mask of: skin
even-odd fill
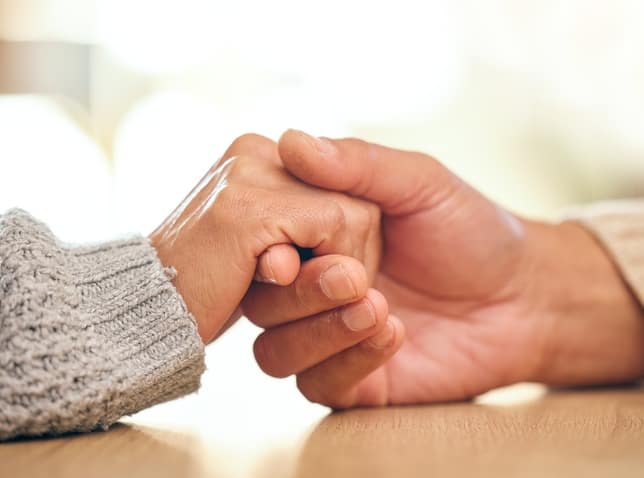
[[[342,311],[321,296],[305,304],[291,285],[279,286],[256,283],[250,289],[242,305],[250,319],[266,328],[254,346],[259,365],[272,376],[296,374],[299,388],[309,400],[338,408],[464,400],[496,387],[522,381],[537,381],[560,386],[620,382],[644,377],[644,315],[604,249],[584,229],[572,223],[554,224],[530,221],[511,214],[476,191],[433,158],[422,154],[395,150],[352,139],[340,140],[318,139],[297,131],[288,131],[279,141],[279,154],[286,169],[304,183],[375,203],[381,209],[383,250],[374,279],[379,314],[388,314],[386,325],[352,346],[333,318]],[[319,278],[314,274],[296,279],[299,289],[314,288]]]
[[[305,304],[316,309],[322,304],[338,310],[332,315],[337,328],[346,330],[345,345],[351,346],[387,327],[386,302],[378,292],[368,287],[374,276],[381,256],[380,213],[378,207],[369,202],[334,192],[321,190],[301,183],[285,171],[279,157],[276,143],[258,135],[245,135],[236,140],[181,204],[150,236],[150,240],[164,266],[176,269],[174,283],[197,322],[199,332],[205,344],[213,340],[240,317],[239,304],[254,279],[266,283],[266,290],[281,291],[271,295],[276,298],[285,293],[280,300]],[[295,246],[312,249],[317,257],[301,265]],[[361,330],[353,330],[347,325],[362,324]],[[353,302],[351,307],[337,309]]]

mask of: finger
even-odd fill
[[[267,330],[258,337],[254,345],[255,358],[264,372],[275,377],[283,377],[300,372],[358,343],[362,340],[374,334],[383,327],[387,319],[388,309],[386,298],[374,289],[370,289],[364,298],[349,305]]]
[[[364,266],[354,258],[337,255],[328,255],[314,258],[302,264],[298,275],[293,283],[287,286],[280,286],[269,284],[253,283],[242,302],[242,311],[251,321],[260,327],[267,328],[334,309],[364,297],[367,290],[367,276]]]
[[[434,204],[460,180],[437,161],[429,156],[420,153],[400,151],[354,139],[331,140],[324,138],[315,138],[300,131],[290,130],[283,134],[278,143],[279,154],[286,169],[292,174],[304,182],[326,189],[344,192],[375,202],[387,215],[403,215],[412,213],[422,208],[427,208]]]
[[[323,196],[310,196],[283,191],[278,194],[274,191],[243,184],[230,184],[223,187],[202,207],[192,215],[198,220],[203,214],[211,213],[210,220],[204,221],[209,227],[223,235],[230,235],[232,231],[244,232],[244,237],[230,237],[231,247],[250,246],[249,251],[255,260],[269,247],[277,244],[288,243],[304,248],[324,249],[350,255],[353,250],[351,237],[347,225],[343,209],[334,201],[330,201]]]
[[[378,207],[372,203],[358,198],[352,198],[343,193],[325,191],[321,193],[329,200],[335,202],[341,208],[349,235],[348,243],[351,249],[339,251],[334,243],[327,243],[316,248],[313,252],[316,256],[336,253],[340,253],[354,257],[362,262],[371,270],[377,269],[382,245],[381,240],[380,211]],[[315,188],[315,193],[319,195],[321,190]],[[307,188],[312,189],[308,184]]]
[[[361,398],[358,394],[360,381],[383,365],[400,347],[404,338],[404,327],[401,321],[394,316],[390,315],[382,329],[378,333],[356,345],[299,374],[297,378],[298,387],[305,397],[314,402],[337,408],[348,408],[358,404],[371,405],[383,405],[389,403],[386,394],[386,384],[383,384],[383,396],[379,397],[377,403],[369,403],[359,402]]]
[[[177,274],[174,283],[178,290],[182,290],[190,311],[196,316],[209,318],[202,323],[221,324],[231,315],[248,290],[257,269],[257,258],[270,246],[290,243],[304,247],[315,247],[328,241],[341,245],[347,234],[342,213],[338,206],[322,199],[284,193],[278,194],[258,188],[230,184],[224,187],[205,204],[200,206],[179,226],[163,231],[165,244],[180,252],[175,255],[170,265],[176,266]],[[215,329],[201,335],[209,340],[214,336]]]
[[[313,251],[317,255],[323,255],[331,253],[340,253],[353,256],[365,263],[366,251],[379,251],[375,258],[379,257],[380,239],[380,209],[371,202],[354,198],[336,192],[322,191],[298,180],[285,170],[279,158],[274,161],[257,160],[256,156],[238,155],[225,160],[225,170],[221,175],[224,180],[230,183],[241,184],[277,191],[287,190],[292,194],[298,194],[322,198],[335,203],[342,211],[346,223],[350,226],[351,234],[346,238],[347,248],[339,249],[338,244],[329,242],[322,244]],[[228,153],[243,150],[242,146],[230,147]],[[372,260],[368,263],[371,269],[377,268],[377,260]],[[252,138],[248,142],[254,145],[262,142]],[[268,145],[267,150],[275,152],[277,147]],[[374,254],[369,254],[371,260]],[[221,180],[216,183],[221,185]],[[213,185],[210,189],[216,189]]]
[[[258,264],[255,276],[255,281],[285,286],[292,283],[298,275],[300,267],[300,259],[297,250],[291,244],[277,244],[268,248],[258,259]]]

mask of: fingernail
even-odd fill
[[[334,154],[337,150],[330,140],[323,138],[315,137],[301,131],[296,131],[321,154],[325,156]]]
[[[374,348],[383,349],[389,346],[393,341],[395,335],[395,331],[393,323],[391,321],[387,321],[382,331],[367,340]]]
[[[271,284],[277,284],[277,283],[276,279],[268,278],[263,277],[259,272],[258,270],[255,274],[254,279],[257,282],[259,282]]]
[[[266,275],[260,273],[259,269],[256,271],[255,278],[257,281],[270,283],[274,284],[276,281],[272,267],[271,256],[270,250],[262,254],[264,268],[264,272]]]
[[[336,264],[322,273],[320,277],[320,285],[323,292],[329,299],[336,301],[351,299],[357,295],[357,292],[351,278],[342,264]]]
[[[325,138],[318,137],[314,139],[316,143],[316,147],[321,154],[325,156],[329,156],[335,153],[337,148],[333,145],[331,141]]]
[[[373,327],[376,323],[375,311],[372,304],[367,300],[365,300],[360,303],[346,307],[342,312],[342,319],[348,328],[353,331],[363,331]]]

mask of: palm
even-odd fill
[[[534,336],[533,323],[523,311],[518,276],[522,241],[520,225],[509,215],[481,196],[468,190],[445,203],[442,207],[401,218],[385,218],[384,236],[386,247],[380,272],[374,284],[388,299],[390,311],[404,321],[408,335],[399,352],[382,367],[365,379],[358,387],[358,402],[369,403],[371,398],[386,395],[391,404],[464,399],[495,387],[521,380],[532,365],[529,361],[534,357],[526,353]]]
[[[389,361],[360,382],[348,395],[353,405],[380,404],[384,396],[392,404],[463,399],[497,386],[530,378],[535,371],[543,339],[536,325],[538,318],[527,298],[532,293],[530,268],[534,266],[525,233],[526,225],[487,199],[452,173],[435,159],[420,153],[401,151],[353,139],[321,141],[288,132],[280,141],[280,155],[289,173],[314,186],[351,195],[377,204],[383,213],[383,254],[373,283],[387,298],[390,309],[405,325],[407,333],[400,349]]]

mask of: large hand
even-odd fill
[[[403,320],[408,336],[394,357],[382,365],[382,353],[365,342],[350,349],[337,348],[336,353],[303,371],[293,364],[302,392],[311,400],[339,407],[380,404],[394,404],[463,399],[501,385],[528,380],[570,384],[629,379],[644,375],[644,322],[636,305],[606,255],[586,232],[574,224],[550,225],[522,220],[493,203],[433,159],[423,154],[398,151],[355,140],[319,140],[294,131],[285,133],[279,144],[281,158],[290,173],[309,184],[367,199],[379,205],[383,213],[384,252],[374,286],[386,297],[391,312]],[[288,351],[284,329],[296,324],[284,325],[278,334],[269,329],[260,339],[265,349]],[[280,361],[290,360],[287,352],[281,352]],[[322,336],[318,343],[333,341]]]

